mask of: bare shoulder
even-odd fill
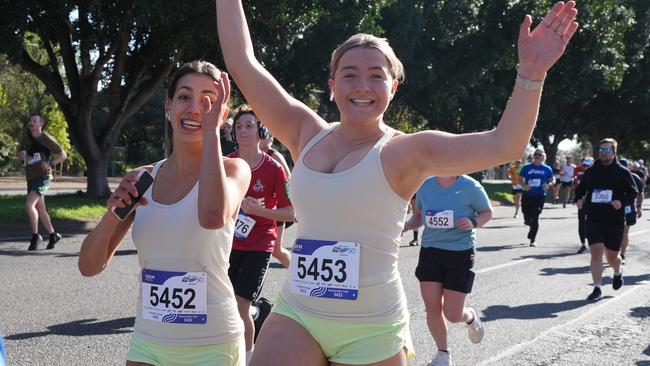
[[[241,177],[248,177],[250,180],[251,172],[250,168],[244,160],[240,158],[228,157],[222,157],[225,171],[227,176],[240,178]]]

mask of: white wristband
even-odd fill
[[[519,74],[517,74],[516,80],[516,84],[526,90],[531,91],[537,91],[542,89],[544,82],[544,80],[537,81],[528,79],[523,77]]]

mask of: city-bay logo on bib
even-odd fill
[[[356,253],[356,248],[346,246],[336,245],[332,248],[332,253],[339,253],[340,256],[348,256]]]
[[[185,283],[199,283],[203,282],[204,279],[201,277],[193,275],[187,275],[182,278],[182,282]]]
[[[263,192],[264,190],[264,186],[261,181],[261,179],[257,179],[257,180],[254,186],[253,187],[253,191],[258,192]]]

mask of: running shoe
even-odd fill
[[[60,233],[56,232],[53,233],[49,235],[49,240],[48,244],[46,248],[49,250],[54,248],[56,243],[61,240],[62,237]]]
[[[409,242],[409,246],[417,246],[419,245],[418,240],[414,239]]]
[[[438,352],[434,358],[426,365],[428,366],[452,366],[453,364],[449,351],[438,351]]]
[[[270,300],[264,297],[260,297],[258,300],[253,302],[252,307],[256,307],[258,309],[255,312],[257,316],[254,316],[254,320],[255,330],[254,339],[255,341],[260,331],[265,320],[270,313],[273,305]]]
[[[476,313],[475,309],[470,307],[469,310],[473,313],[473,318],[472,322],[466,325],[468,329],[468,334],[469,338],[472,343],[480,343],[484,335],[484,329],[482,324],[477,313]]]
[[[530,244],[528,245],[531,247],[536,247],[537,245],[536,241],[531,240]]]
[[[624,282],[622,273],[618,274],[617,276],[616,273],[613,277],[612,282],[612,287],[614,290],[618,290],[619,289],[623,286]]]
[[[622,264],[623,265],[625,265],[626,261],[625,255],[621,254]]]
[[[576,254],[583,254],[587,251],[587,247],[585,245],[581,245],[580,249],[578,250]]]
[[[596,287],[594,287],[594,289],[592,293],[587,297],[587,300],[593,301],[597,301],[601,299],[602,297],[602,293],[600,288]]]
[[[38,249],[38,244],[42,239],[42,237],[38,234],[33,234],[31,239],[30,240],[30,244],[28,248],[29,251],[33,251]]]
[[[513,218],[517,219],[518,218],[518,214],[516,212],[513,216]]]

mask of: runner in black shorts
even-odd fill
[[[625,264],[626,258],[626,252],[629,242],[629,233],[630,227],[636,224],[638,218],[642,217],[642,205],[644,197],[644,183],[641,177],[633,171],[631,171],[638,193],[637,196],[632,198],[624,203],[625,219],[625,227],[623,237],[621,244],[620,253],[622,261],[622,264]],[[620,159],[620,164],[629,169],[629,165],[628,161],[624,159]]]
[[[612,285],[614,290],[618,290],[623,284],[623,278],[621,268],[621,259],[619,252],[625,224],[623,204],[636,195],[637,191],[630,171],[619,164],[616,158],[616,151],[617,143],[613,138],[602,139],[599,145],[599,157],[597,162],[583,174],[581,182],[576,189],[577,206],[580,210],[586,203],[587,224],[586,232],[590,247],[591,259],[590,265],[594,288],[593,292],[588,296],[588,300],[597,301],[603,296],[601,290],[603,267],[602,258],[604,254],[609,264],[614,270]]]
[[[465,306],[466,297],[472,291],[475,275],[473,271],[476,241],[476,229],[489,221],[492,216],[492,209],[486,193],[481,184],[468,176],[456,177],[431,177],[424,181],[417,192],[416,203],[413,207],[413,215],[405,225],[404,230],[415,229],[425,224],[422,236],[422,245],[415,274],[418,279],[427,314],[427,325],[434,340],[437,348],[429,365],[452,365],[449,351],[446,321],[453,323],[464,322],[468,329],[468,335],[472,343],[479,343],[485,333],[476,309]]]
[[[252,355],[256,327],[250,311],[252,305],[261,290],[271,254],[277,239],[277,221],[294,221],[294,213],[287,191],[287,176],[281,165],[260,149],[260,141],[268,136],[268,132],[258,119],[252,109],[246,105],[241,105],[235,115],[232,140],[238,143],[240,149],[229,156],[243,158],[251,168],[251,180],[246,196],[241,204],[241,209],[237,219],[230,261],[229,276],[234,288],[239,312],[245,327],[246,358],[247,362]]]

